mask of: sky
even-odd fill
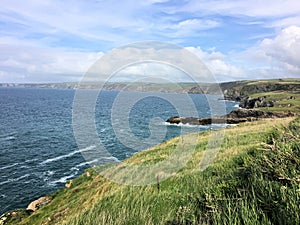
[[[63,0],[29,0],[25,1],[13,0],[2,0],[0,10],[0,83],[36,83],[59,82],[78,82],[95,62],[114,49],[136,42],[149,41],[165,42],[176,45],[191,52],[201,60],[214,75],[217,81],[221,82],[234,80],[267,79],[271,78],[300,77],[300,2],[296,0],[161,0]],[[124,74],[140,73],[145,72],[145,65],[123,69]],[[164,69],[154,65],[152,73]],[[152,69],[150,64],[148,71]]]

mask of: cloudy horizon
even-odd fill
[[[135,1],[131,0],[117,1],[92,0],[84,1],[68,0],[64,1],[52,0],[37,1],[31,0],[22,2],[14,0],[2,0],[0,11],[0,83],[36,83],[59,82],[78,82],[95,61],[114,49],[127,44],[149,40],[174,44],[195,54],[213,73],[219,82],[238,80],[281,78],[296,78],[300,76],[300,3],[295,0],[238,1],[234,0],[223,1],[219,0],[206,1],[200,0],[153,0]],[[122,71],[128,73],[145,73],[145,64],[141,67],[135,66]],[[156,71],[157,65],[151,68]]]

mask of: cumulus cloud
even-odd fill
[[[267,78],[294,77],[300,77],[300,27],[295,26],[291,26],[279,31],[277,35],[273,38],[267,38],[245,50],[240,52],[232,52],[226,55],[214,50],[209,52],[208,51],[204,51],[199,47],[188,47],[187,49],[198,56],[216,76],[219,81],[238,79],[256,79]]]
[[[280,64],[285,65],[288,70],[290,69],[300,71],[300,27],[295,26],[291,26],[284,29],[273,39],[265,39],[261,42],[260,46],[267,56],[275,60]]]
[[[255,45],[243,51],[230,54],[230,56],[233,60],[245,65],[247,65],[248,70],[254,71],[259,76],[266,77],[268,72],[270,74],[267,76],[282,77],[300,77],[300,27],[296,26],[290,26],[278,31],[276,36],[272,38],[266,38],[259,42]]]
[[[228,56],[216,51],[209,52],[203,51],[200,46],[196,47],[187,47],[186,49],[190,51],[201,59],[203,62],[211,71],[219,82],[235,79],[245,79],[247,75],[246,71],[240,66],[237,66],[228,62],[229,58]]]

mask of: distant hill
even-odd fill
[[[106,90],[116,90],[139,91],[177,92],[182,93],[200,93],[213,94],[219,92],[219,90],[222,90],[226,96],[231,97],[239,96],[243,96],[260,92],[264,92],[280,90],[300,90],[300,79],[294,79],[279,79],[267,80],[245,81],[235,81],[219,83],[198,83],[200,84],[192,83],[156,83],[128,82],[100,83],[80,83],[75,82],[53,83],[0,83],[0,87],[11,87],[34,88],[53,88],[74,89],[78,88],[85,89],[98,89],[102,88]]]
[[[223,93],[224,99],[241,102],[241,107],[246,108],[268,108],[272,107],[272,111],[285,111],[287,110],[297,112],[300,110],[300,79],[294,79],[289,79],[256,80],[252,81],[234,81],[217,84],[218,83],[203,83],[199,84],[193,83],[162,83],[120,82],[100,84],[98,83],[55,83],[33,84],[24,84],[4,83],[0,84],[0,87],[10,87],[33,88],[48,88],[71,89],[115,90],[147,92],[181,93],[200,94],[218,94]]]

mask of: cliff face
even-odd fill
[[[248,97],[251,95],[259,93],[264,93],[278,91],[290,91],[288,92],[296,91],[300,91],[300,85],[299,81],[293,82],[295,83],[290,82],[270,81],[261,82],[257,81],[259,82],[241,82],[243,83],[235,82],[237,83],[231,82],[231,83],[230,87],[227,83],[224,83],[220,84],[221,88],[223,91],[225,99],[237,101],[239,101]]]
[[[268,81],[251,81],[240,83],[232,83],[229,85],[225,83],[220,85],[223,91],[225,99],[230,100],[236,101],[240,102],[240,107],[248,109],[270,107],[280,107],[280,111],[290,110],[292,108],[296,108],[299,100],[300,88],[300,80],[270,80]]]
[[[194,87],[190,89],[189,93],[195,93],[214,94],[218,89],[223,91],[225,100],[231,100],[240,102],[240,106],[244,110],[236,110],[226,115],[217,117],[207,118],[188,118],[172,117],[165,121],[174,124],[180,124],[178,123],[197,125],[221,124],[225,123],[230,124],[235,124],[248,121],[252,121],[267,118],[277,118],[293,116],[299,113],[300,85],[300,81],[295,79],[280,80],[248,81],[244,81],[230,82],[218,84],[213,84],[204,86]],[[272,110],[268,109],[272,108]]]
[[[274,107],[275,103],[275,101],[271,100],[267,100],[267,97],[265,96],[262,97],[254,98],[245,97],[240,99],[241,103],[239,105],[240,107],[248,109],[258,108],[265,107]]]
[[[268,83],[256,84],[243,86],[240,91],[240,93],[243,97],[243,95],[247,95],[264,92],[281,91],[299,91],[300,89],[300,84],[294,83],[295,84],[291,83],[286,84],[282,83],[274,83],[270,82]]]

